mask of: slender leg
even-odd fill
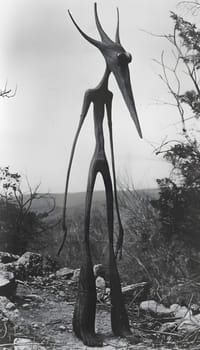
[[[94,186],[95,181],[98,170],[97,166],[98,164],[96,160],[92,160],[89,172],[89,176],[88,181],[86,197],[85,213],[84,232],[83,261],[80,273],[79,284],[79,288],[77,301],[75,307],[73,319],[73,328],[76,335],[81,339],[82,339],[84,344],[88,346],[102,346],[102,343],[95,333],[95,325],[96,303],[96,290],[95,281],[89,243],[89,238],[90,216],[91,209],[92,197]]]
[[[107,161],[105,161],[102,170],[102,174],[104,181],[106,191],[107,211],[108,230],[109,236],[109,268],[111,292],[111,322],[113,333],[118,336],[126,336],[131,334],[129,324],[128,318],[124,303],[121,289],[119,273],[118,272],[114,253],[113,244],[113,195],[111,179]]]

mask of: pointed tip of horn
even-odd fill
[[[95,19],[96,25],[102,41],[103,42],[108,44],[113,43],[113,42],[105,32],[103,29],[98,16],[97,9],[97,4],[95,1],[94,5],[94,9]]]
[[[78,25],[74,19],[69,9],[68,8],[68,13],[71,19],[75,26],[83,37],[89,42],[95,46],[100,49],[102,47],[102,43],[101,42],[94,39],[90,37],[85,33],[82,30]]]
[[[119,10],[117,6],[117,25],[115,38],[115,42],[119,44],[120,44],[119,29]]]

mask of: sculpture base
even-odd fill
[[[117,268],[113,250],[111,247],[110,254],[110,276],[111,298],[111,324],[114,335],[118,336],[125,337],[131,334],[128,318],[127,312],[124,303],[121,287],[119,274]]]
[[[95,333],[95,326],[96,304],[96,291],[95,280],[93,272],[92,264],[88,261],[86,265],[81,268],[80,276],[79,281],[79,288],[77,300],[75,306],[73,318],[73,329],[77,337],[83,341],[86,346],[95,347],[102,347],[102,340]]]

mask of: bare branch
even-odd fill
[[[16,85],[14,92],[13,90],[13,93],[11,89],[7,89],[7,81],[3,90],[0,89],[0,97],[1,97],[5,98],[3,97],[11,98],[15,96],[17,91],[17,87]]]

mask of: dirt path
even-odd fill
[[[66,350],[75,349],[88,349],[85,345],[75,337],[72,330],[72,317],[74,308],[75,288],[69,286],[66,281],[62,282],[62,290],[59,283],[55,283],[54,285],[35,287],[37,286],[32,285],[28,288],[20,285],[17,291],[18,299],[17,306],[22,317],[20,324],[18,335],[21,336],[26,336],[42,344],[50,349]],[[127,341],[112,336],[110,321],[110,315],[108,311],[98,308],[96,320],[96,331],[102,335],[105,346],[102,348],[109,349],[117,348],[122,349],[127,349]],[[35,297],[29,299],[30,294]]]
[[[22,317],[18,329],[18,336],[25,336],[41,344],[47,349],[52,350],[95,349],[100,349],[98,348],[91,348],[84,346],[82,342],[75,337],[72,330],[72,319],[76,287],[68,284],[68,281],[57,281],[48,283],[44,281],[41,283],[37,283],[26,286],[19,286],[17,292],[18,297],[17,306]],[[144,340],[138,344],[134,344],[135,340],[134,336],[128,340],[114,337],[111,331],[109,307],[101,306],[97,306],[96,327],[96,332],[102,336],[104,346],[101,348],[109,350],[118,349],[149,350],[154,350],[149,344],[145,344]],[[26,297],[31,294],[33,297]]]

